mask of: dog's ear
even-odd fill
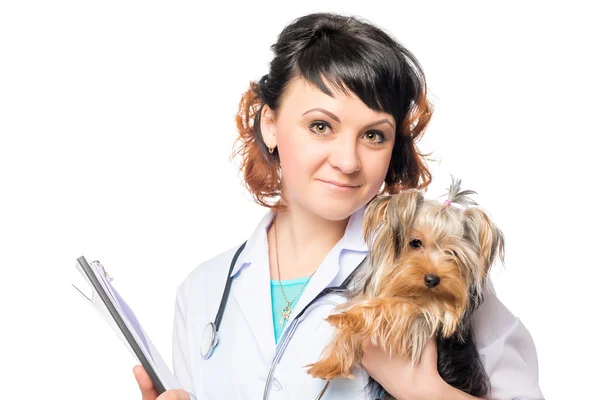
[[[406,237],[410,228],[413,224],[417,211],[423,202],[424,198],[422,192],[415,189],[411,189],[399,193],[393,196],[387,213],[388,221],[398,241],[399,247],[398,254],[403,247],[406,241]]]
[[[466,233],[471,236],[470,240],[477,246],[480,259],[479,277],[480,281],[484,280],[488,273],[489,269],[497,258],[504,264],[504,236],[501,230],[493,223],[488,215],[482,209],[474,208],[467,208],[464,212]]]
[[[384,222],[385,212],[392,196],[390,195],[378,195],[369,202],[365,210],[362,221],[365,242],[371,243],[378,229]]]
[[[362,220],[364,236],[364,240],[368,245],[372,262],[376,265],[380,264],[385,251],[384,246],[389,245],[389,241],[383,241],[378,233],[386,233],[380,231],[386,227],[385,221],[386,211],[392,196],[390,195],[379,195],[374,198],[367,206]],[[380,239],[376,239],[378,235]]]
[[[379,258],[393,255],[394,260],[399,256],[401,251],[404,246],[408,230],[412,224],[417,210],[423,201],[423,196],[421,192],[417,190],[406,190],[394,195],[381,195],[376,197],[370,202],[365,211],[363,218],[364,239],[368,243],[372,256]],[[375,265],[379,264],[375,259]]]

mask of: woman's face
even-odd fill
[[[260,125],[266,145],[278,148],[282,171],[282,196],[291,209],[302,208],[309,212],[330,220],[343,220],[362,207],[378,193],[384,181],[390,161],[395,139],[396,122],[390,114],[373,111],[352,93],[348,96],[341,92],[332,90],[334,97],[328,96],[306,80],[299,78],[291,82],[282,101],[276,121],[272,109],[264,107]]]

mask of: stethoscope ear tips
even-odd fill
[[[218,336],[215,324],[213,322],[209,322],[206,326],[204,330],[201,338],[200,349],[201,355],[205,360],[209,359],[218,343]]]

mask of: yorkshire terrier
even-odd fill
[[[348,301],[338,307],[326,320],[336,328],[334,337],[324,350],[319,361],[306,366],[311,376],[329,381],[337,377],[354,378],[350,371],[361,362],[364,342],[369,339],[374,346],[379,346],[390,354],[408,357],[414,365],[419,362],[426,343],[434,336],[437,345],[439,374],[448,384],[479,398],[489,392],[489,379],[484,369],[475,344],[472,315],[483,300],[483,292],[490,268],[498,256],[504,264],[504,236],[484,211],[468,196],[477,192],[469,190],[461,191],[461,181],[453,178],[445,201],[426,200],[420,190],[407,190],[394,195],[382,195],[373,199],[366,208],[363,220],[364,237],[369,249],[368,261],[358,273],[354,285],[345,292]],[[377,381],[370,377],[368,387],[378,399],[394,399]]]

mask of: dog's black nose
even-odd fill
[[[440,281],[440,280],[439,276],[430,274],[426,274],[424,277],[424,279],[425,283],[428,288],[432,288],[438,285]]]

